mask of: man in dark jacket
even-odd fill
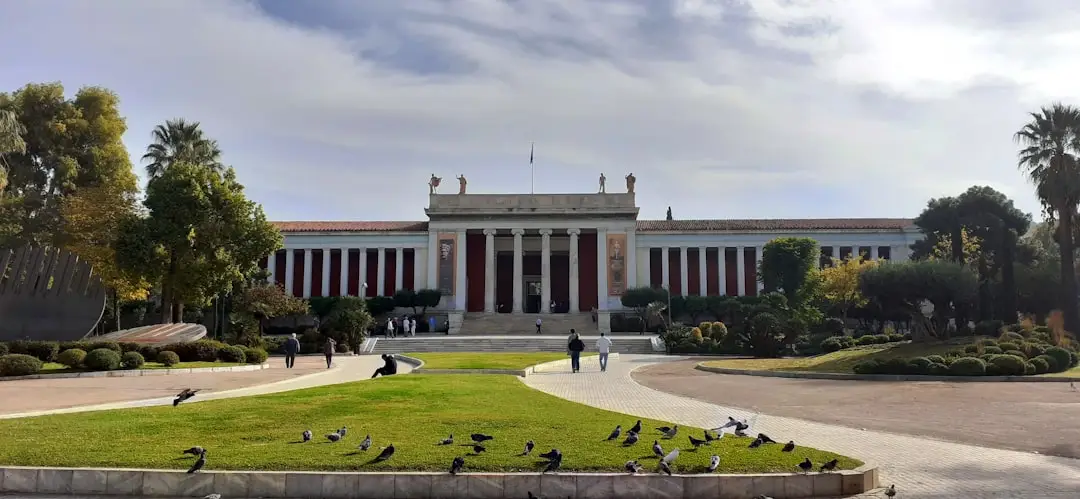
[[[301,346],[296,334],[294,332],[287,340],[284,345],[286,365],[287,368],[293,368],[295,361],[296,355],[300,352]]]
[[[568,350],[570,354],[572,363],[572,372],[577,373],[580,369],[580,356],[585,347],[584,343],[574,329],[571,329],[571,333],[568,345]]]
[[[331,367],[333,354],[335,353],[336,349],[337,342],[332,338],[328,337],[324,345],[324,353],[328,370]]]
[[[393,355],[387,354],[382,354],[381,357],[384,361],[384,366],[375,370],[371,378],[373,379],[380,375],[387,376],[397,374],[397,362]]]

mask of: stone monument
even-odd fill
[[[437,194],[438,188],[441,182],[441,178],[437,177],[432,173],[428,183],[429,187],[429,194]]]
[[[105,308],[106,292],[100,278],[94,274],[90,264],[64,249],[48,247],[25,246],[14,250],[0,247],[0,342],[23,339],[58,341],[74,341],[82,339],[92,332],[102,317]]]
[[[606,193],[606,177],[603,172],[602,174],[601,172],[599,179],[599,189],[598,193]]]
[[[633,194],[635,191],[636,178],[632,172],[625,177],[626,181],[626,188],[628,194]]]
[[[459,182],[459,190],[458,195],[462,195],[466,194],[467,184],[466,178],[462,173],[456,178]]]

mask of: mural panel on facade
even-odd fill
[[[441,233],[438,237],[438,263],[437,268],[438,284],[438,288],[444,296],[453,296],[455,291],[456,237],[455,233]]]
[[[608,290],[609,296],[621,296],[625,289],[627,268],[626,263],[626,234],[609,234],[607,237],[607,268]]]

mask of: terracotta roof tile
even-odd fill
[[[424,232],[428,230],[428,223],[423,221],[288,221],[272,222],[281,232]]]
[[[717,231],[760,231],[783,230],[901,230],[912,225],[912,219],[887,218],[836,218],[832,219],[780,219],[706,220],[641,220],[637,222],[637,230],[643,232]]]

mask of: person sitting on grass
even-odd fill
[[[382,354],[381,357],[384,361],[384,366],[376,369],[371,378],[373,379],[380,375],[387,376],[397,374],[397,362],[393,355],[386,354]]]

